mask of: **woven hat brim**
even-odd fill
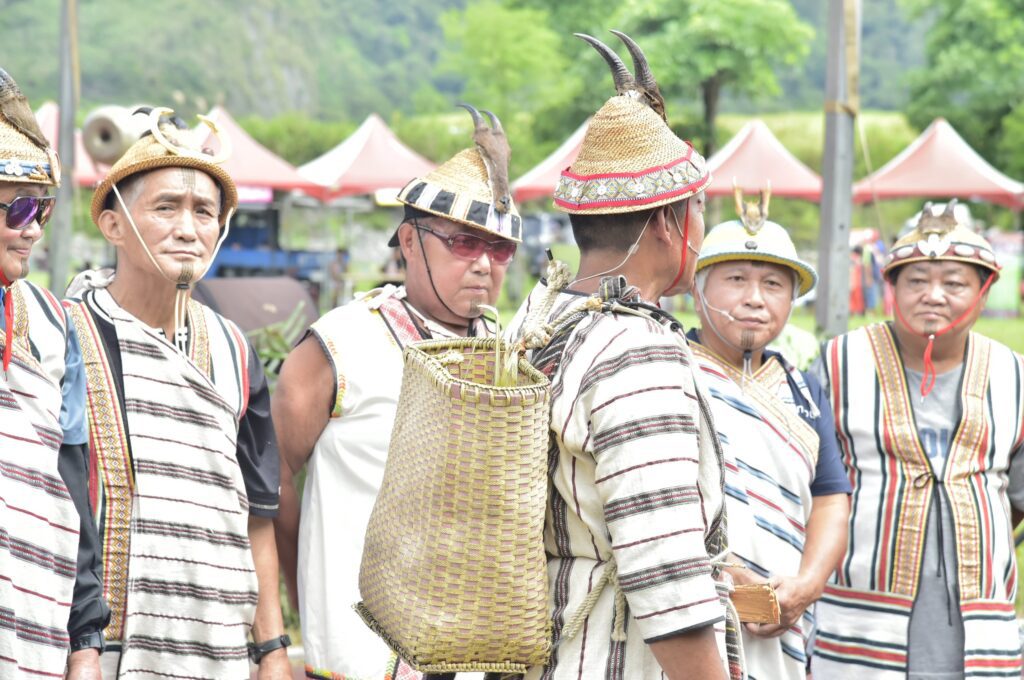
[[[223,193],[223,208],[219,220],[221,227],[225,224],[228,214],[236,210],[238,205],[238,194],[233,179],[220,165],[192,156],[167,154],[162,156],[143,158],[136,162],[129,162],[121,167],[115,166],[97,187],[91,201],[91,213],[93,221],[98,224],[99,218],[105,208],[106,200],[114,185],[134,175],[164,168],[175,167],[192,168],[204,172],[215,180]]]
[[[725,251],[698,258],[696,272],[713,265],[724,262],[747,261],[756,261],[772,263],[784,266],[796,272],[800,281],[799,296],[803,296],[810,292],[817,284],[818,276],[814,268],[804,262],[771,254],[748,251]]]
[[[712,182],[712,175],[708,173],[698,181],[676,189],[652,196],[633,199],[623,199],[589,204],[584,207],[579,204],[557,198],[553,201],[556,208],[565,213],[582,215],[593,214],[622,214],[647,210],[681,201],[696,195],[707,187]]]
[[[456,192],[447,190],[422,177],[411,180],[399,193],[398,199],[401,203],[417,209],[479,230],[489,234],[511,240],[517,243],[522,243],[522,219],[517,212],[498,213],[490,203],[463,196]],[[397,232],[388,243],[392,247],[397,246]]]

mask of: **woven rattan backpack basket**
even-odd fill
[[[543,533],[547,488],[547,450],[549,430],[549,381],[523,358],[519,358],[515,386],[494,387],[496,339],[465,338],[417,343],[406,348],[404,376],[382,486],[369,521],[359,579],[362,601],[355,607],[366,623],[415,669],[424,672],[480,671],[518,673],[548,660],[551,639]]]

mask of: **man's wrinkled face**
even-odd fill
[[[408,285],[429,289],[432,280],[437,295],[452,312],[463,318],[479,317],[481,304],[492,305],[496,302],[510,261],[499,262],[486,250],[473,259],[459,255],[450,246],[445,238],[462,234],[491,243],[508,242],[506,239],[439,217],[417,219],[418,229],[408,222],[402,225],[402,229],[409,229],[412,237],[409,241],[402,240],[404,253],[408,263],[407,273]],[[429,310],[435,318],[444,318],[451,315],[439,304],[439,309]],[[406,253],[406,242],[412,246]]]
[[[788,320],[792,306],[795,281],[793,269],[774,263],[747,260],[721,262],[710,267],[703,292],[708,307],[715,308],[701,310],[702,323],[706,325],[709,318],[721,335],[735,348],[746,350],[761,350],[779,335]],[[715,309],[725,311],[728,315],[723,314]]]
[[[894,287],[895,299],[903,318],[912,331],[921,335],[928,335],[941,330],[957,319],[968,310],[977,298],[983,283],[976,268],[963,262],[941,261],[915,262],[903,266],[897,271]],[[971,328],[984,307],[984,301],[980,301],[961,327]]]
[[[121,193],[142,238],[165,276],[176,280],[185,271],[193,271],[200,276],[209,265],[220,234],[219,216],[220,188],[209,175],[191,168],[171,167],[149,172],[134,181],[142,183]],[[125,222],[119,245],[133,266],[144,270],[152,267],[136,236],[130,232],[131,226]],[[115,202],[120,219],[127,222],[120,204]]]
[[[11,229],[6,226],[6,213],[0,210],[0,270],[9,282],[28,276],[30,264],[29,259],[34,244],[41,238],[42,230],[35,220],[23,229]],[[41,197],[47,195],[48,186],[24,183],[0,183],[0,203],[9,204],[20,196],[30,196]]]

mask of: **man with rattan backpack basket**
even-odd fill
[[[641,50],[620,32],[634,60],[632,75],[613,51],[595,38],[580,35],[600,52],[612,68],[617,93],[593,117],[576,161],[562,176],[555,193],[555,206],[568,213],[581,257],[579,271],[562,291],[554,281],[538,284],[511,325],[527,346],[546,345],[530,359],[552,381],[550,491],[545,531],[554,643],[549,663],[530,669],[525,678],[719,679],[744,677],[733,617],[727,615],[727,587],[718,580],[716,557],[725,551],[721,453],[707,401],[693,379],[693,359],[681,326],[654,304],[661,297],[687,291],[692,284],[703,233],[704,189],[711,180],[704,158],[672,132],[665,121],[664,102]]]
[[[404,348],[422,340],[493,335],[482,318],[482,306],[494,304],[521,236],[522,223],[508,192],[508,144],[498,119],[488,111],[489,127],[474,107],[463,105],[474,118],[476,147],[462,151],[424,177],[412,179],[398,195],[406,212],[389,245],[400,248],[407,263],[406,285],[373,290],[321,318],[285,361],[273,400],[273,413],[281,444],[282,460],[281,514],[278,520],[279,550],[292,602],[299,604],[308,678],[417,679],[421,677],[368,628],[350,607],[360,599],[358,580],[365,531],[382,483],[402,382]],[[301,508],[291,480],[309,463]],[[418,512],[410,497],[408,513]]]

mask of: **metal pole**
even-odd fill
[[[852,190],[854,150],[854,120],[858,108],[856,75],[858,71],[860,22],[860,0],[829,0],[828,47],[825,113],[825,148],[823,164],[823,188],[821,209],[818,270],[820,274],[816,306],[816,324],[819,335],[833,336],[846,332],[849,312],[849,271],[850,263],[849,234],[852,211]]]
[[[74,130],[76,107],[74,86],[73,35],[77,28],[75,17],[75,0],[63,0],[61,15],[58,153],[62,166],[62,176],[61,185],[57,190],[53,217],[47,229],[48,261],[50,278],[49,286],[56,295],[62,296],[69,278],[69,270],[73,191],[72,170],[74,166]]]

